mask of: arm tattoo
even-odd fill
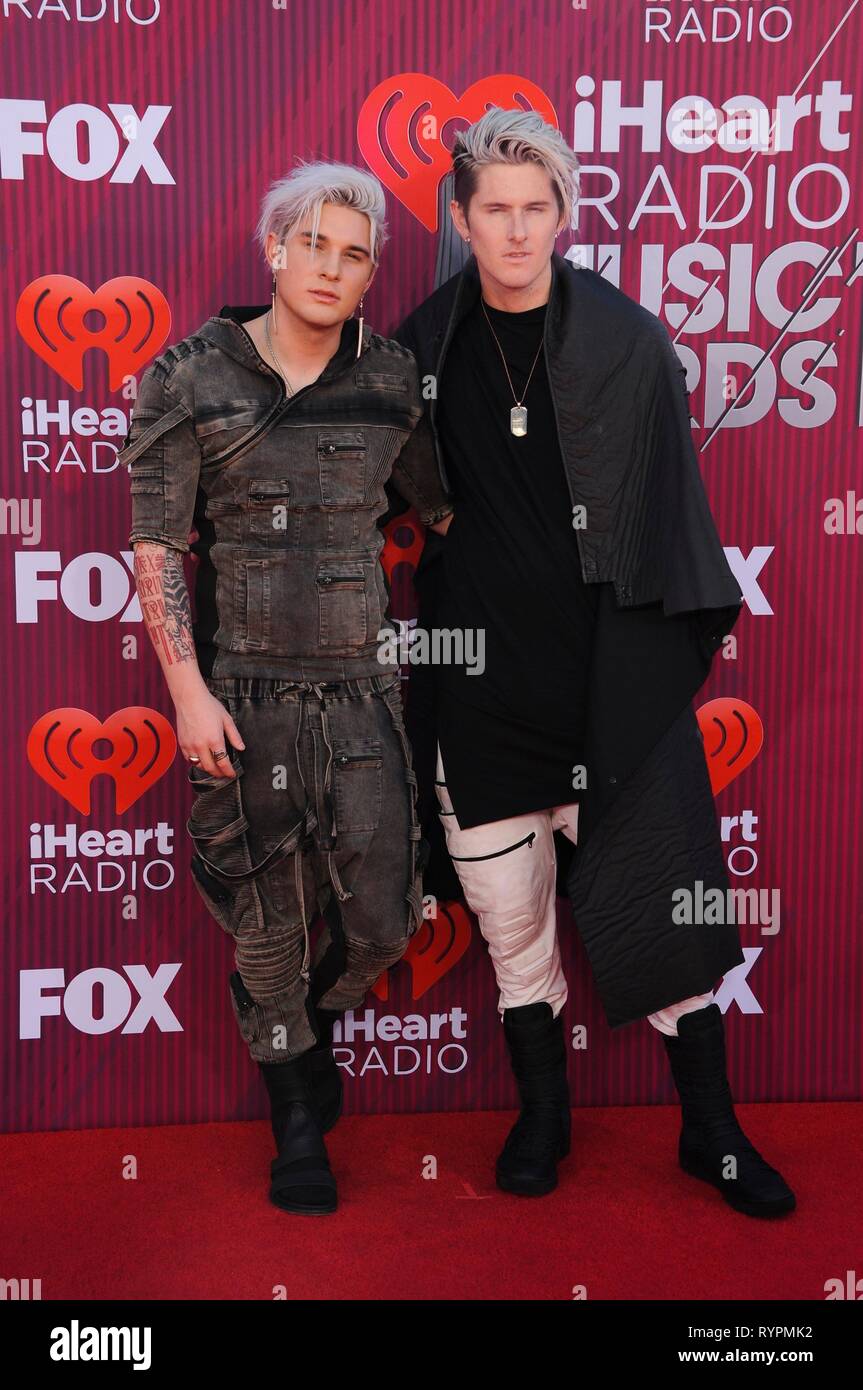
[[[163,654],[167,665],[196,660],[192,628],[191,606],[184,574],[182,556],[179,551],[166,547],[145,548],[136,546],[134,564],[136,584],[144,620],[158,655]]]

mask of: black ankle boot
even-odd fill
[[[298,1057],[277,1063],[258,1062],[271,1100],[272,1128],[278,1154],[271,1164],[270,1200],[283,1210],[301,1214],[322,1214],[336,1211],[337,1192],[318,1118],[310,1080],[307,1053]]]
[[[521,1100],[521,1111],[507,1138],[496,1165],[496,1182],[503,1190],[521,1195],[545,1195],[557,1186],[557,1160],[569,1154],[571,1117],[566,1067],[567,1057],[561,1012],[555,1018],[551,1005],[544,1001],[503,1011],[504,1033]]]
[[[713,1003],[706,1007],[683,1015],[677,1020],[678,1036],[662,1035],[682,1104],[683,1125],[678,1144],[679,1164],[685,1171],[715,1185],[732,1208],[751,1216],[775,1216],[795,1209],[796,1198],[779,1172],[764,1160],[745,1135],[736,1118],[726,1067],[723,1018],[719,1006]],[[735,1176],[724,1176],[730,1169]]]
[[[319,1040],[307,1054],[309,1074],[321,1132],[326,1133],[332,1128],[341,1114],[343,1099],[343,1086],[340,1069],[336,1063],[332,1049],[332,1035],[335,1021],[343,1016],[343,1011],[331,1011],[315,1008],[315,1015],[318,1022]]]

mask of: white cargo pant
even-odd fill
[[[448,792],[439,743],[437,749],[436,789],[448,850],[460,879],[466,903],[476,915],[494,967],[499,991],[498,1012],[546,1000],[557,1017],[567,998],[567,986],[561,965],[556,922],[556,858],[552,832],[559,829],[575,844],[577,840],[578,802],[463,829],[459,827]],[[671,1004],[647,1017],[656,1030],[676,1037],[676,1019],[684,1013],[700,1009],[714,1002],[712,991]]]

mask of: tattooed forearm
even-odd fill
[[[167,665],[197,660],[192,629],[191,606],[183,568],[182,554],[176,549],[154,545],[135,545],[134,573],[143,617],[157,653],[162,654]]]

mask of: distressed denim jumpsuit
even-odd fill
[[[426,849],[416,811],[416,778],[404,723],[399,669],[380,660],[380,634],[390,629],[388,584],[379,559],[384,540],[379,522],[397,492],[428,525],[452,511],[424,419],[415,359],[408,350],[364,328],[358,357],[357,320],[345,322],[339,348],[317,381],[288,397],[280,377],[264,362],[241,323],[266,309],[225,307],[196,332],[159,355],[144,374],[120,461],[129,464],[133,523],[129,540],[152,540],[197,556],[194,635],[199,664],[208,688],[230,712],[246,745],[241,751],[225,741],[237,778],[214,777],[192,763],[187,775],[194,792],[187,823],[194,883],[210,915],[236,944],[229,998],[253,1060],[272,1063],[302,1054],[318,1040],[314,1007],[335,1011],[356,1007],[383,971],[400,959],[422,921],[422,873]],[[310,929],[321,912],[314,947]]]

